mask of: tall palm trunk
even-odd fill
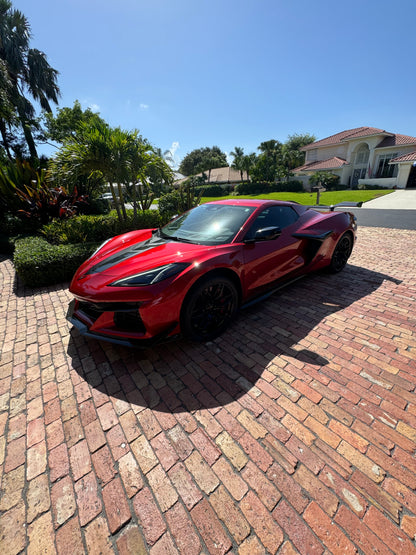
[[[0,119],[0,131],[2,138],[3,142],[3,146],[10,161],[12,161],[13,160],[13,156],[11,154],[7,133],[6,126],[4,120]]]
[[[111,181],[110,184],[110,188],[117,213],[118,218],[121,223],[122,219],[122,215],[121,214],[119,205],[118,200],[114,186],[114,185]]]
[[[117,183],[119,196],[120,202],[124,220],[126,223],[127,219],[127,214],[125,206],[124,195],[122,189],[122,185],[119,183]]]

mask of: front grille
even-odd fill
[[[104,303],[91,303],[83,301],[79,301],[78,308],[83,313],[94,323],[104,312],[114,312],[114,323],[116,327],[122,330],[130,330],[145,333],[145,328],[139,313],[139,303],[116,303],[112,302]]]
[[[81,311],[89,318],[94,322],[98,319],[98,317],[105,311],[97,306],[99,305],[97,305],[86,302],[79,302],[78,308]]]
[[[133,311],[114,312],[114,322],[115,326],[121,330],[126,331],[132,331],[141,333],[145,333],[146,331],[145,327],[141,318],[138,310]]]

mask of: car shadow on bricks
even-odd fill
[[[326,378],[333,369],[326,369],[330,361],[336,365],[337,349],[345,342],[354,341],[354,325],[349,326],[349,319],[371,317],[372,305],[371,294],[383,285],[391,289],[402,283],[387,275],[349,264],[340,275],[315,274],[293,284],[273,295],[267,300],[242,311],[230,328],[213,342],[198,344],[179,339],[175,341],[143,350],[130,349],[83,337],[75,329],[71,330],[68,351],[74,370],[92,387],[92,395],[104,403],[109,397],[130,404],[137,413],[145,408],[167,413],[183,413],[205,409],[217,409],[244,397],[246,403],[251,403],[249,410],[256,412],[254,405],[265,391],[270,399],[276,399],[283,393],[295,402],[299,393],[285,382],[284,367],[289,364],[304,382]],[[314,330],[319,325],[319,334]]]

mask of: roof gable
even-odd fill
[[[347,161],[341,158],[337,157],[333,157],[326,160],[310,162],[303,165],[293,170],[295,172],[308,170],[306,171],[318,171],[336,169],[340,168],[345,165],[349,165]]]
[[[411,145],[416,144],[416,138],[410,136],[398,134],[393,134],[392,136],[386,137],[378,144],[376,148],[381,148],[395,146]]]
[[[308,150],[316,148],[330,146],[343,143],[343,142],[363,137],[381,134],[386,135],[392,135],[392,134],[384,130],[376,128],[364,126],[344,131],[314,142],[301,148],[302,151]]]

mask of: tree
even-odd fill
[[[245,172],[246,170],[247,176],[247,181],[250,181],[250,175],[252,170],[255,166],[256,165],[257,157],[255,153],[251,153],[243,156],[242,163],[242,167]]]
[[[43,110],[51,112],[50,101],[57,103],[59,92],[57,81],[58,72],[50,66],[44,53],[36,49],[29,48],[29,43],[31,36],[30,26],[27,19],[20,11],[13,9],[10,0],[0,0],[0,93],[2,107],[0,111],[0,131],[3,145],[8,157],[12,159],[11,151],[21,154],[12,139],[13,132],[18,129],[22,130],[24,139],[32,160],[38,159],[33,132],[40,128],[39,123],[35,116],[35,109],[28,97],[38,102]]]
[[[134,208],[134,214],[137,214],[137,200],[143,199],[148,191],[144,189],[151,186],[151,170],[157,168],[158,172],[163,175],[164,180],[169,183],[173,183],[173,173],[168,164],[157,155],[147,141],[142,138],[137,130],[129,132],[118,127],[113,129],[107,124],[97,120],[93,120],[89,123],[81,123],[75,136],[69,136],[52,161],[50,167],[52,177],[59,182],[63,180],[70,180],[74,183],[81,176],[90,175],[100,170],[105,181],[109,183],[119,221],[126,221],[127,217],[124,195],[123,186],[130,187]]]
[[[89,108],[83,111],[80,102],[76,100],[73,107],[65,107],[57,109],[57,114],[53,116],[53,113],[45,113],[44,118],[46,129],[45,138],[61,144],[69,137],[75,137],[81,123],[90,124],[95,121],[103,124],[107,124],[100,116]]]
[[[240,171],[241,180],[243,183],[243,173],[244,169],[243,165],[244,159],[244,150],[242,147],[238,147],[236,146],[234,150],[230,153],[233,157],[234,159],[232,164],[231,165],[232,168],[238,170],[236,171]]]
[[[291,170],[304,164],[305,158],[305,153],[300,150],[300,148],[316,141],[316,137],[314,135],[306,134],[292,134],[294,135],[289,135],[287,140],[284,145],[284,162],[289,174]]]
[[[282,144],[276,140],[269,140],[261,143],[257,149],[260,150],[260,154],[257,158],[255,166],[253,167],[252,174],[255,181],[274,182],[279,176],[279,171],[281,163],[281,156]]]
[[[190,176],[201,172],[208,171],[217,167],[223,167],[228,166],[226,155],[217,145],[212,147],[206,147],[193,150],[184,157],[179,167],[179,172],[186,176]]]

